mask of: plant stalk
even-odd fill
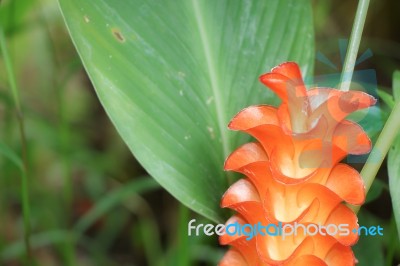
[[[349,91],[351,81],[360,44],[363,30],[370,0],[359,0],[359,3],[357,9],[355,20],[353,26],[351,35],[347,51],[343,68],[340,83],[340,91]]]
[[[24,240],[26,251],[27,260],[29,265],[32,260],[31,252],[30,237],[31,232],[30,221],[29,189],[28,176],[28,169],[27,146],[24,121],[19,94],[19,90],[17,84],[16,77],[13,68],[12,62],[7,47],[6,40],[4,32],[2,25],[0,25],[0,50],[3,57],[4,62],[10,87],[16,110],[21,143],[21,155],[23,163],[21,171],[21,194],[22,208],[24,224]]]
[[[393,142],[400,132],[400,119],[397,118],[400,114],[400,101],[397,102],[392,110],[390,115],[381,133],[378,138],[376,143],[367,160],[361,172],[361,175],[365,184],[366,192],[367,194],[384,159],[390,148]],[[357,206],[352,209],[358,212],[361,206]]]

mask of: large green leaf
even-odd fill
[[[396,222],[397,226],[397,230],[399,234],[399,240],[400,238],[400,136],[398,131],[397,137],[388,155],[388,164],[389,184],[390,192],[392,200],[394,215]],[[400,104],[400,71],[395,71],[393,79],[393,93],[396,104],[395,106]]]
[[[311,7],[308,0],[176,0],[172,1],[146,0],[59,0],[69,31],[102,104],[122,137],[138,160],[153,177],[175,197],[189,207],[215,221],[221,221],[222,217],[219,202],[229,183],[226,173],[222,171],[224,159],[232,150],[247,139],[245,135],[227,131],[227,125],[231,117],[242,108],[251,104],[276,102],[276,98],[258,82],[258,76],[283,61],[292,60],[299,62],[304,73],[308,75],[312,66],[314,50]]]

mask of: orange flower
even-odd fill
[[[274,91],[282,101],[281,105],[277,108],[265,105],[251,106],[238,113],[229,124],[230,129],[243,131],[254,137],[258,142],[244,144],[233,152],[225,162],[225,170],[239,172],[248,177],[235,182],[223,196],[221,206],[238,212],[225,223],[232,224],[236,222],[240,225],[261,223],[263,225],[284,225],[285,230],[299,224],[313,228],[321,226],[326,228],[313,234],[305,232],[300,226],[296,234],[267,235],[257,235],[249,240],[243,235],[233,235],[225,234],[220,237],[220,244],[232,246],[220,262],[219,266],[264,265],[282,265],[299,266],[320,265],[339,266],[354,265],[356,260],[350,247],[357,242],[358,236],[350,230],[358,230],[357,216],[344,203],[359,205],[365,201],[364,184],[358,172],[346,164],[338,163],[348,154],[364,154],[371,150],[371,142],[367,135],[358,124],[344,119],[347,115],[355,111],[373,105],[376,100],[366,93],[355,91],[345,92],[328,88],[314,88],[307,91],[303,82],[298,64],[291,62],[285,62],[260,77],[260,81]],[[332,231],[344,224],[350,231],[345,234]]]

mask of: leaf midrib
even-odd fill
[[[199,5],[199,1],[192,0],[195,18],[197,23],[204,54],[211,84],[211,90],[214,97],[215,101],[214,100],[217,116],[218,128],[220,132],[221,140],[223,148],[223,155],[225,159],[229,154],[229,141],[228,137],[225,133],[225,112],[220,91],[219,81],[216,72],[214,59],[211,53],[211,48],[209,39],[206,30],[200,6]]]

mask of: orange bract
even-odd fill
[[[254,137],[258,142],[244,144],[232,153],[225,162],[225,170],[239,172],[248,177],[233,184],[223,196],[221,206],[235,210],[238,214],[230,218],[226,223],[274,225],[337,225],[346,224],[350,230],[358,228],[357,217],[344,203],[359,205],[365,201],[364,184],[358,172],[349,166],[339,163],[347,154],[364,154],[371,150],[371,142],[367,135],[358,124],[344,119],[347,115],[355,111],[373,105],[376,100],[368,94],[356,91],[344,92],[328,88],[314,88],[306,91],[298,64],[291,62],[287,62],[275,67],[271,72],[261,76],[260,81],[271,89],[281,98],[282,102],[278,108],[265,105],[251,106],[238,113],[229,124],[229,129],[242,131]],[[350,231],[348,234],[328,234],[319,232],[314,235],[306,235],[303,230],[299,230],[297,235],[289,235],[285,237],[281,235],[257,235],[248,241],[244,235],[224,235],[220,237],[220,244],[233,246],[225,255],[219,265],[223,266],[282,265],[298,266],[321,265],[337,266],[355,265],[355,259],[350,246],[357,243],[358,237]]]

